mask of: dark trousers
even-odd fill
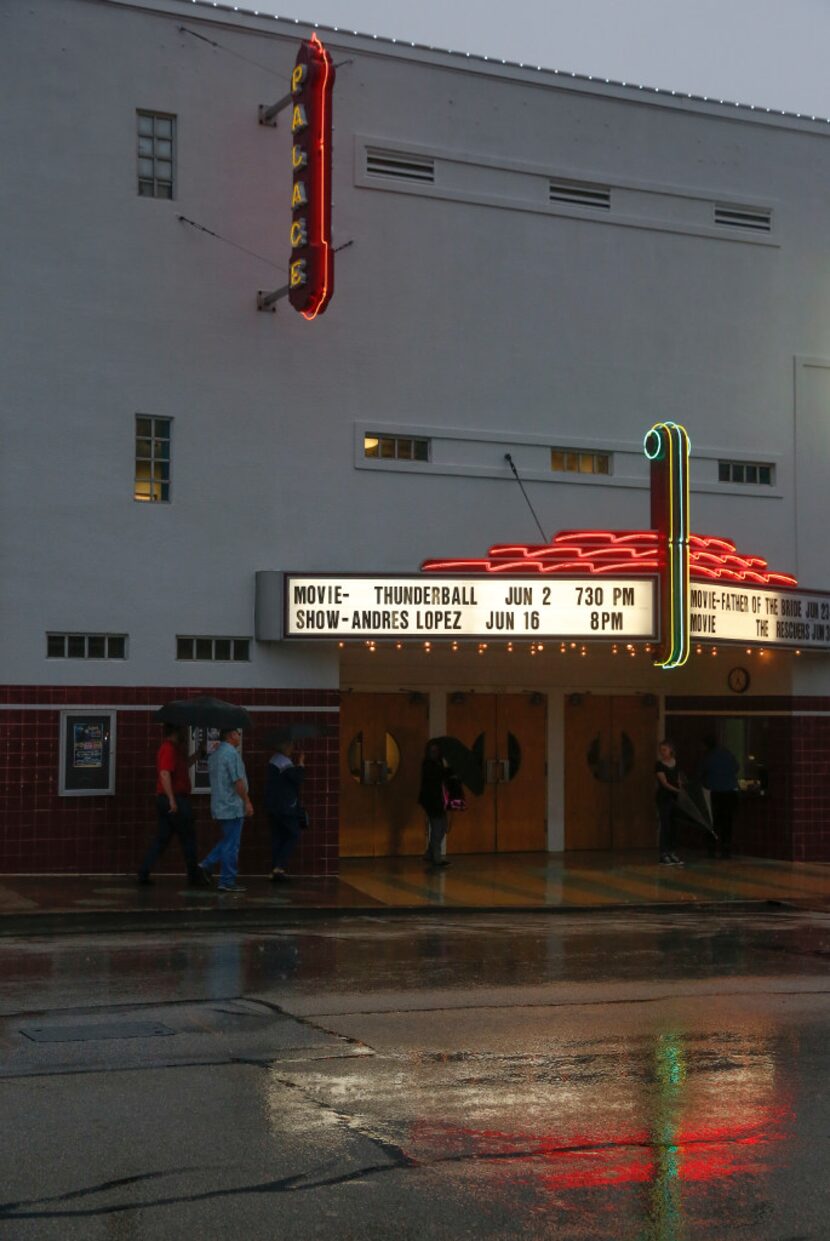
[[[711,800],[713,827],[719,839],[722,856],[727,857],[731,855],[733,820],[738,801],[738,791],[711,791],[710,796]],[[715,849],[715,843],[713,840],[709,851],[714,857]]]
[[[173,814],[169,813],[169,803],[166,795],[161,794],[156,796],[156,805],[158,820],[157,836],[150,846],[140,868],[140,875],[147,876],[169,844],[173,835],[177,836],[183,852],[189,879],[198,879],[195,826],[191,801],[188,796],[176,796],[177,813]]]
[[[272,869],[284,869],[298,844],[302,830],[300,820],[295,817],[288,817],[276,815],[269,813],[269,819],[271,838],[271,849]]]
[[[676,849],[678,832],[676,806],[673,798],[672,802],[658,803],[659,829],[659,842],[658,847],[660,856],[674,853]]]
[[[428,838],[427,853],[429,861],[433,864],[438,864],[442,859],[442,844],[447,833],[447,819],[445,814],[428,816]]]

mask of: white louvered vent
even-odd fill
[[[368,176],[388,178],[411,182],[434,183],[434,159],[386,151],[366,149],[366,172]]]
[[[771,210],[760,208],[738,207],[715,204],[714,211],[714,219],[716,224],[733,228],[747,229],[758,232],[771,232]]]
[[[597,184],[563,180],[551,180],[549,186],[549,202],[560,203],[610,210],[611,205],[611,193],[609,188]]]

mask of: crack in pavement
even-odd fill
[[[673,992],[652,996],[611,997],[594,1000],[588,998],[556,1000],[548,999],[533,1001],[495,1003],[491,1001],[481,1004],[473,1003],[404,1008],[352,1009],[304,1015],[293,1013],[287,1008],[282,1011],[296,1021],[320,1022],[333,1019],[364,1017],[414,1016],[432,1013],[477,1011],[585,1007],[607,1007],[631,1004],[654,1004],[669,1001],[717,997],[726,999],[776,995],[800,997],[830,995],[830,988],[783,989],[773,988],[762,993],[755,989],[731,991]],[[339,1033],[321,1026],[326,1033],[335,1034]],[[714,981],[707,978],[705,982]]]
[[[367,1164],[353,1171],[322,1179],[306,1180],[307,1174],[301,1173],[255,1184],[158,1198],[151,1201],[120,1203],[77,1210],[23,1210],[19,1208],[74,1199],[133,1183],[156,1179],[191,1169],[184,1169],[144,1174],[41,1199],[22,1200],[18,1203],[0,1204],[0,1219],[26,1219],[87,1218],[116,1214],[124,1211],[182,1205],[259,1194],[304,1192],[341,1186],[369,1177],[405,1170],[423,1170],[467,1163],[508,1162],[544,1157],[575,1155],[615,1150],[653,1150],[675,1151],[700,1145],[707,1147],[712,1143],[703,1138],[680,1143],[653,1141],[611,1141],[552,1147],[533,1146],[512,1151],[485,1153],[462,1153],[423,1160],[407,1155],[400,1148],[368,1134],[362,1134],[398,1157],[386,1164]],[[740,1144],[740,1139],[726,1138],[725,1144]]]

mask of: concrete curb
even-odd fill
[[[441,906],[429,905],[384,906],[300,907],[211,908],[179,910],[69,911],[0,914],[0,937],[79,935],[97,932],[153,932],[172,929],[182,931],[219,931],[231,929],[271,929],[298,923],[353,919],[426,918],[463,919],[474,916],[550,915],[617,915],[622,912],[639,915],[654,913],[753,913],[804,909],[803,905],[776,899],[760,898],[756,900],[692,901],[639,904],[621,903],[602,905]]]

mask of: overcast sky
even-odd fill
[[[351,29],[581,73],[830,118],[830,77],[827,66],[830,49],[830,0],[494,0],[242,0],[239,6]]]

